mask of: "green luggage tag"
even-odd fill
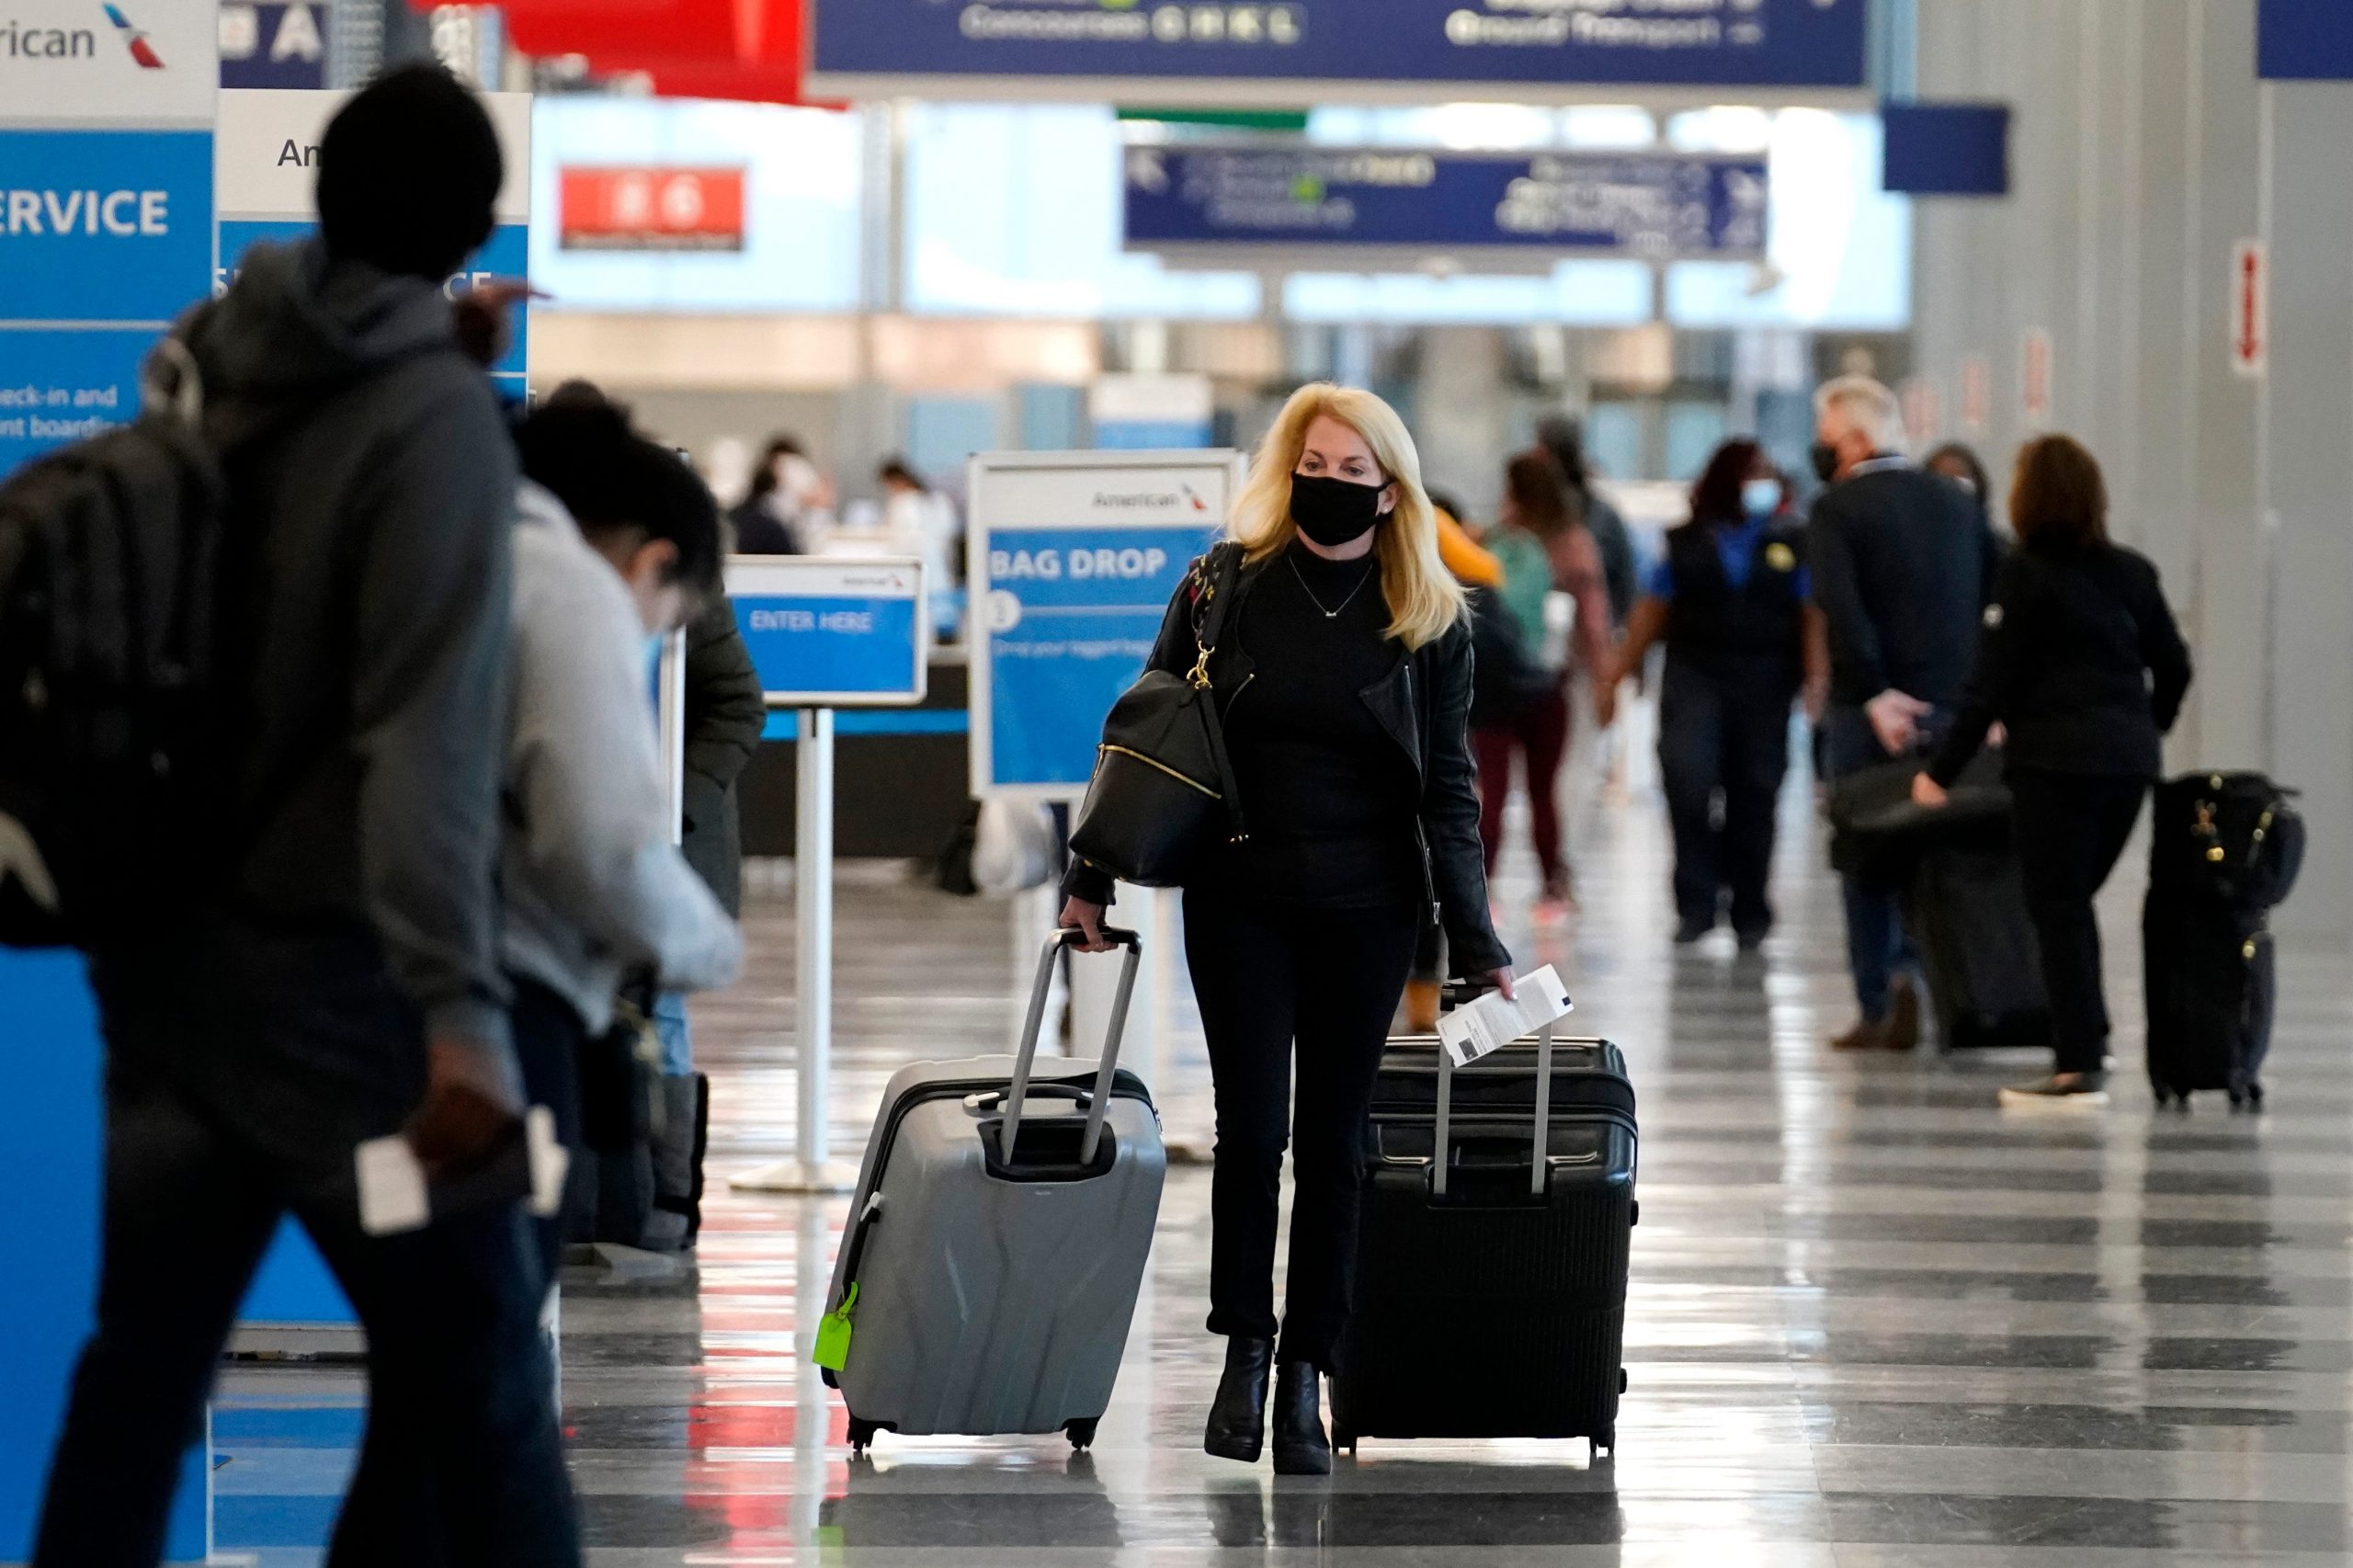
[[[851,1315],[858,1296],[859,1285],[853,1280],[837,1308],[821,1318],[813,1360],[821,1368],[837,1372],[845,1369],[852,1339]]]

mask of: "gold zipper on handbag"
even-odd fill
[[[1133,758],[1182,782],[1212,799],[1222,799],[1221,793],[1150,756],[1127,747],[1106,743],[1098,745],[1098,751],[1114,753]]]

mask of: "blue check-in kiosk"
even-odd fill
[[[797,1138],[794,1158],[734,1178],[733,1185],[746,1189],[807,1192],[848,1190],[855,1175],[831,1162],[827,1121],[831,999],[835,709],[915,705],[926,696],[929,627],[925,574],[920,561],[909,558],[738,556],[730,560],[725,575],[737,622],[771,709],[794,710],[797,778],[795,880],[797,908]]]

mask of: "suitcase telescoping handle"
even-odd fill
[[[1545,1190],[1549,1140],[1550,1105],[1553,1060],[1554,1022],[1548,1022],[1539,1030],[1539,1051],[1530,1182],[1530,1194],[1540,1197]],[[1455,1069],[1450,1053],[1441,1044],[1438,1053],[1438,1097],[1433,1145],[1432,1194],[1442,1197],[1447,1193],[1450,1151],[1451,1094]]]
[[[1123,947],[1124,954],[1086,1127],[1080,1159],[1082,1166],[1092,1163],[1099,1144],[1141,954],[1141,937],[1132,930],[1107,926],[1099,927],[1102,937]],[[1002,1157],[1010,1165],[1037,1052],[1056,959],[1064,947],[1084,939],[1085,934],[1076,928],[1061,928],[1045,941],[1033,987],[1012,1080],[1004,1103]]]

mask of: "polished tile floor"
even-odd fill
[[[1657,808],[1639,787],[1629,804],[1584,788],[1575,824],[1582,917],[1551,933],[1528,928],[1525,864],[1514,860],[1500,889],[1516,951],[1562,963],[1580,998],[1577,1022],[1624,1045],[1643,1099],[1642,1176],[1620,1454],[1596,1467],[1581,1443],[1370,1443],[1328,1482],[1295,1482],[1203,1457],[1197,1441],[1218,1352],[1205,1335],[1207,1172],[1174,1171],[1121,1384],[1094,1454],[1074,1460],[1060,1440],[883,1440],[870,1463],[849,1460],[840,1411],[804,1360],[847,1201],[718,1192],[697,1272],[683,1282],[567,1281],[563,1395],[593,1564],[840,1564],[844,1568],[1160,1568],[1318,1562],[1379,1568],[1699,1564],[1704,1568],[2028,1568],[2353,1562],[2353,986],[2340,960],[2290,952],[2268,1114],[2156,1113],[2140,1086],[2135,874],[2121,875],[2109,903],[2120,1083],[2106,1112],[2000,1113],[1992,1090],[2037,1057],[1833,1059],[1820,1042],[1848,1021],[1835,899],[1796,792],[1779,873],[1784,925],[1760,960],[1735,958],[1725,937],[1685,953],[1667,946],[1666,851]],[[860,874],[842,887],[835,1143],[854,1153],[888,1073],[904,1059],[996,1048],[1012,1025],[1015,946],[1007,907]],[[222,1544],[272,1568],[314,1562],[358,1418],[348,1374],[301,1369],[240,1372],[215,1418]],[[702,1010],[699,1040],[718,1084],[715,1176],[787,1153],[793,1122],[790,897],[757,900],[750,982]],[[1203,1130],[1205,1068],[1178,979],[1163,1095],[1174,1138]]]

